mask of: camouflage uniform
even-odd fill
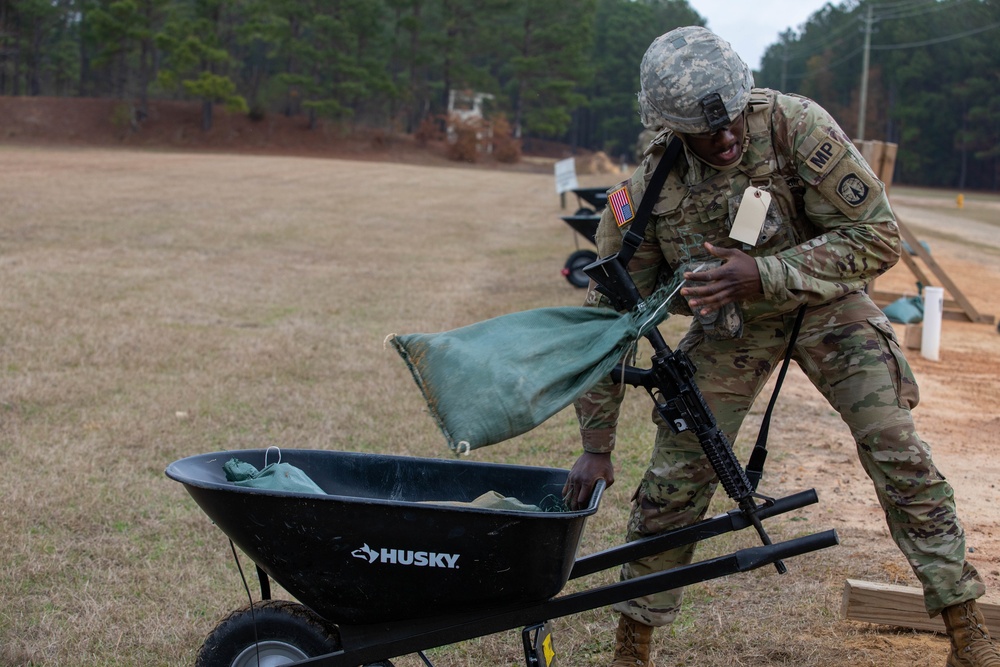
[[[952,488],[932,463],[928,447],[915,432],[910,410],[918,403],[917,385],[887,319],[863,291],[864,285],[897,262],[900,250],[898,229],[882,185],[832,118],[811,100],[753,88],[744,115],[747,130],[741,162],[721,172],[705,164],[685,148],[660,193],[641,244],[629,266],[640,292],[648,295],[660,279],[686,263],[709,259],[703,243],[740,249],[754,257],[760,273],[763,297],[738,303],[743,322],[728,334],[705,328],[696,320],[678,347],[687,351],[698,369],[697,382],[725,434],[733,441],[749,408],[785,352],[794,314],[800,305],[808,306],[793,358],[850,427],[862,465],[872,479],[892,536],[923,585],[928,613],[935,615],[948,606],[983,596],[985,589],[975,569],[965,561],[964,533],[955,513]],[[636,493],[628,528],[628,540],[689,524],[703,517],[718,481],[692,433],[675,434],[653,413],[658,430],[650,463]],[[606,379],[576,402],[586,452],[611,452],[623,389]],[[743,193],[750,184],[769,191],[773,198],[756,246],[745,245],[727,236]],[[680,589],[616,605],[617,610],[645,625],[659,626],[671,623],[680,605]],[[622,577],[630,578],[691,561],[693,545],[625,565]],[[665,131],[648,148],[643,162],[628,182],[633,201],[638,203],[671,134]],[[596,236],[603,257],[620,248],[622,233],[606,209]],[[606,300],[591,288],[588,305],[607,306]]]

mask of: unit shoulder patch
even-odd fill
[[[856,159],[849,155],[840,161],[816,187],[820,193],[848,218],[854,220],[860,219],[882,196],[884,187],[858,155]]]
[[[853,207],[857,207],[863,205],[867,200],[870,193],[870,187],[859,176],[856,172],[850,172],[841,178],[837,187],[837,193],[848,204]]]

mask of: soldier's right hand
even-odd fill
[[[610,453],[596,453],[584,452],[573,465],[563,489],[563,498],[570,510],[577,510],[587,506],[592,495],[597,479],[604,479],[607,488],[614,484],[614,469]]]

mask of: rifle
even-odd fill
[[[671,350],[655,326],[645,336],[654,349],[650,368],[644,370],[622,364],[612,371],[611,376],[616,382],[644,388],[653,400],[656,411],[676,434],[689,430],[694,433],[719,480],[729,497],[735,501],[742,513],[755,529],[764,545],[772,545],[758,515],[759,510],[774,504],[774,499],[757,493],[748,478],[745,470],[735,456],[728,438],[721,430],[694,379],[696,367],[684,350]],[[596,289],[610,299],[613,307],[619,311],[645,307],[634,281],[627,270],[627,257],[623,262],[619,252],[591,263],[583,270],[596,284]],[[778,573],[783,574],[788,570],[779,559],[775,564]]]

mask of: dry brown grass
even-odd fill
[[[551,176],[312,159],[85,150],[69,151],[0,148],[0,362],[0,453],[6,472],[0,505],[0,665],[187,665],[218,618],[246,601],[225,539],[163,469],[179,457],[222,449],[270,446],[449,456],[402,362],[382,345],[388,333],[445,330],[518,309],[577,304],[582,296],[557,273],[574,244],[571,231],[562,224]],[[657,635],[658,664],[729,666],[935,665],[944,662],[940,638],[870,628],[839,619],[840,591],[846,577],[905,581],[898,554],[877,527],[842,531],[845,546],[790,561],[790,574],[779,579],[771,569],[692,587],[684,614],[673,630]],[[626,406],[618,481],[589,525],[583,551],[602,549],[619,541],[628,500],[644,465],[649,438],[648,399],[636,392]],[[576,421],[568,410],[525,437],[474,454],[476,459],[569,467],[578,452]],[[611,614],[597,610],[557,621],[556,647],[564,665],[606,665],[611,644]],[[441,667],[517,665],[522,661],[517,631],[432,650],[431,657]],[[829,509],[772,521],[776,538],[829,528]],[[778,473],[768,490],[781,495],[814,484],[776,454]],[[804,400],[836,448],[844,438],[834,417]],[[705,543],[704,556],[755,543],[750,534]],[[683,323],[671,321],[666,333],[675,340]],[[422,664],[405,656],[398,667]]]

